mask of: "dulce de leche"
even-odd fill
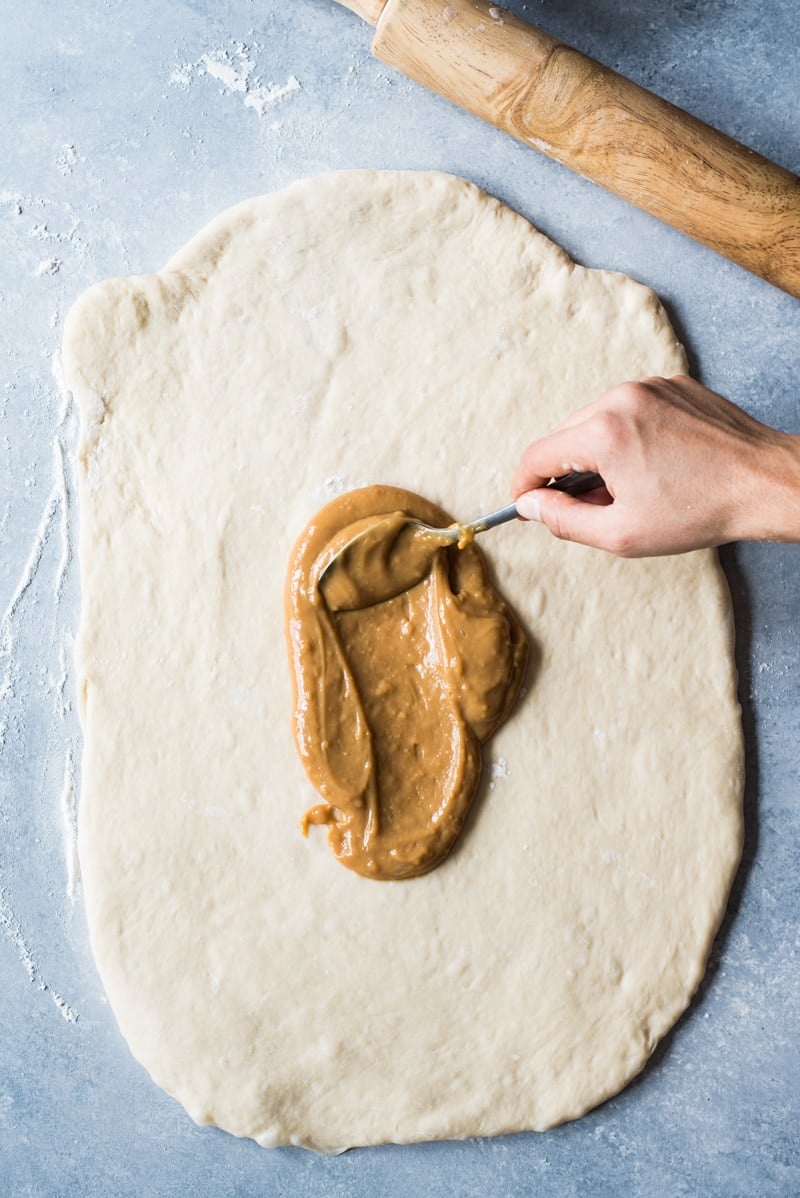
[[[481,745],[509,715],[523,680],[528,650],[526,637],[512,610],[488,580],[483,556],[475,544],[449,548],[408,534],[408,517],[439,528],[452,523],[443,511],[419,496],[401,489],[377,485],[347,493],[331,502],[314,517],[293,549],[286,589],[287,631],[294,686],[294,737],[301,761],[322,802],[306,813],[300,826],[327,824],[330,848],[341,863],[364,877],[380,880],[405,879],[429,872],[444,860],[461,831],[481,775]],[[358,554],[336,556],[339,550],[361,531]]]

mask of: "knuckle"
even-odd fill
[[[642,381],[626,381],[619,385],[617,392],[621,405],[629,407],[636,407],[641,401],[642,395],[648,385],[656,380],[651,379],[646,379]]]
[[[627,530],[623,529],[615,529],[606,537],[606,547],[608,551],[619,557],[625,558],[629,558],[637,556],[637,546],[635,537]]]
[[[662,380],[653,377],[641,381],[622,384],[624,411],[631,417],[638,417],[652,401]]]
[[[552,497],[553,501],[549,508],[547,523],[552,535],[563,541],[571,541],[572,537],[563,503],[559,494],[555,493]]]
[[[612,448],[619,444],[624,435],[626,420],[625,416],[619,411],[608,409],[597,414],[594,418],[594,435],[605,448]]]

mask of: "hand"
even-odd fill
[[[758,422],[732,403],[685,376],[622,384],[573,414],[549,435],[532,443],[524,452],[511,489],[523,518],[541,520],[555,536],[630,557],[678,553],[738,539],[800,540],[800,437],[778,432]],[[550,479],[574,470],[596,470],[606,486],[578,498],[545,487]]]

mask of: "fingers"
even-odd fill
[[[514,499],[521,494],[545,486],[550,479],[575,471],[600,471],[598,464],[598,439],[587,437],[584,423],[561,429],[529,445],[523,455],[512,484],[511,493]]]
[[[625,557],[681,552],[730,540],[755,527],[750,511],[754,507],[764,511],[760,482],[765,458],[774,463],[778,434],[720,396],[686,376],[621,383],[571,416],[556,430],[527,446],[511,488],[522,516],[540,519],[556,537],[598,547]],[[579,499],[544,488],[549,480],[573,470],[596,470],[606,487]],[[746,490],[751,496],[750,504],[741,497]]]
[[[603,465],[611,455],[616,453],[626,436],[632,417],[649,393],[646,384],[622,383],[569,416],[548,435],[530,444],[524,453],[512,484],[512,497],[544,485],[551,479],[574,470],[586,471],[593,470],[605,477]]]
[[[599,497],[596,502],[587,502],[584,498],[578,499],[550,488],[540,488],[521,494],[516,501],[519,513],[524,519],[540,521],[559,539],[606,550],[624,556],[631,556],[636,550],[633,540],[623,535],[609,496],[605,500]]]

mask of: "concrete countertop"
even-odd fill
[[[369,28],[329,0],[174,0],[97,0],[93,3],[0,0],[0,147],[0,1126],[0,1193],[12,1195],[497,1195],[786,1196],[800,1193],[800,961],[800,752],[800,546],[752,545],[726,548],[722,555],[734,597],[748,759],[746,854],[704,986],[638,1082],[583,1120],[542,1135],[355,1151],[330,1160],[296,1149],[270,1151],[194,1125],[131,1058],[111,1015],[89,952],[73,843],[80,737],[75,711],[72,649],[78,614],[75,491],[72,463],[77,418],[57,385],[57,356],[65,311],[84,287],[106,276],[155,270],[205,222],[234,202],[331,168],[366,166],[442,169],[466,176],[516,208],[584,265],[617,268],[652,286],[664,299],[700,378],[768,423],[800,431],[800,308],[798,302],[387,70],[368,56]],[[509,7],[795,171],[800,170],[800,43],[796,0],[658,0],[509,3]]]

